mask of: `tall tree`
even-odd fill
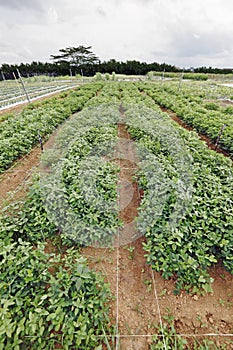
[[[55,62],[59,64],[64,63],[64,62],[69,63],[70,67],[79,68],[80,68],[85,65],[88,65],[99,64],[100,62],[99,58],[91,51],[91,46],[87,47],[80,45],[82,46],[74,47],[68,47],[64,49],[59,50],[60,54],[58,55],[51,55],[52,60]]]

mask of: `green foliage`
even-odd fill
[[[66,244],[70,245],[100,242],[107,242],[107,238],[112,239],[120,224],[115,206],[117,195],[116,191],[118,170],[108,159],[115,155],[113,151],[117,140],[116,125],[123,118],[137,146],[139,161],[138,182],[144,193],[139,212],[137,224],[141,234],[145,234],[147,241],[144,246],[148,262],[166,278],[174,278],[176,282],[176,294],[182,289],[195,292],[210,292],[212,280],[208,272],[209,267],[221,259],[228,270],[233,274],[233,204],[232,200],[233,182],[232,161],[210,150],[202,143],[194,132],[188,132],[171,121],[167,114],[163,113],[150,96],[138,92],[137,84],[107,82],[100,93],[88,102],[90,107],[73,116],[58,135],[54,150],[44,155],[44,166],[49,166],[53,173],[43,180],[35,181],[27,200],[9,215],[10,207],[3,217],[0,229],[0,237],[7,242],[24,238],[34,243],[57,236]],[[125,111],[124,118],[119,112],[119,101],[121,97]],[[159,99],[159,91],[151,93],[154,99]],[[167,87],[163,91],[173,91],[173,88]],[[200,111],[205,110],[204,106],[199,106]],[[208,113],[219,113],[209,109]],[[175,101],[167,99],[168,104]]]
[[[208,80],[208,76],[207,74],[191,73],[184,73],[183,76],[184,79],[195,80],[203,81]],[[165,72],[164,75],[165,77],[172,78],[180,78],[181,73],[179,71],[178,73],[174,72]],[[161,76],[161,72],[154,72],[152,73],[156,76]]]
[[[152,72],[148,72],[147,75],[148,80],[152,80],[154,75],[154,73]]]
[[[224,109],[224,113],[228,115],[233,115],[233,106],[228,106]]]
[[[156,103],[173,111],[184,121],[189,125],[194,127],[199,132],[206,135],[215,143],[217,139],[220,130],[224,123],[226,126],[220,140],[219,146],[228,151],[232,156],[233,152],[232,134],[233,136],[233,118],[232,107],[221,107],[215,102],[204,102],[204,99],[222,99],[222,93],[229,97],[231,91],[225,87],[213,87],[207,84],[203,86],[199,85],[192,85],[182,84],[182,94],[179,93],[177,84],[169,82],[161,86],[148,83],[139,83],[138,85],[140,90],[149,95]]]
[[[193,80],[204,81],[208,80],[208,75],[206,74],[190,73],[185,73],[183,77],[185,79],[189,79]]]
[[[7,114],[0,115],[0,122],[2,122],[6,120],[14,117],[14,114],[12,113],[5,113]]]
[[[110,79],[110,74],[109,73],[105,73],[105,78],[108,82]]]
[[[29,152],[34,146],[38,144],[38,131],[42,138],[46,139],[55,129],[59,125],[73,113],[82,109],[87,101],[101,88],[101,84],[93,84],[89,85],[85,85],[74,91],[68,93],[67,97],[60,99],[58,96],[40,103],[32,104],[25,108],[17,118],[9,118],[0,124],[0,173],[11,166],[17,158]]]
[[[101,73],[99,72],[97,72],[94,77],[96,81],[102,81],[103,79],[103,77]]]
[[[70,65],[73,66],[77,67],[85,65],[91,65],[95,64],[99,62],[99,58],[91,51],[92,46],[86,47],[82,45],[81,45],[77,47],[68,47],[64,49],[59,50],[60,54],[58,55],[51,55],[51,57],[56,63],[69,62]]]
[[[117,196],[118,168],[113,162],[107,161],[102,157],[110,157],[116,144],[117,132],[115,124],[118,120],[120,115],[118,109],[111,106],[100,107],[102,108],[87,109],[75,116],[61,128],[55,141],[55,146],[53,150],[49,150],[43,154],[41,167],[42,173],[40,177],[35,179],[34,183],[30,190],[24,203],[20,205],[12,205],[4,210],[1,218],[0,237],[7,237],[16,240],[22,238],[34,243],[58,237],[64,245],[81,245],[102,244],[107,245],[111,243],[121,223],[118,217]],[[43,176],[43,166],[47,170]]]
[[[116,187],[118,176],[118,168],[112,163],[101,160],[98,154],[98,145],[109,140],[111,136],[115,137],[115,128],[105,127],[100,128],[92,128],[75,142],[73,144],[66,159],[56,167],[56,172],[50,177],[45,179],[46,187],[45,197],[47,197],[46,204],[48,208],[50,219],[63,229],[60,237],[77,242],[79,244],[89,245],[98,242],[107,244],[109,239],[111,241],[120,223],[118,217],[118,213],[116,204],[117,200],[117,194]],[[96,147],[95,151],[97,155],[92,153],[93,147]],[[68,204],[62,207],[62,201]],[[63,192],[63,198],[59,199]],[[103,147],[100,152],[104,152]],[[67,206],[70,208],[67,212]],[[107,145],[109,150],[109,142]]]
[[[205,103],[204,106],[207,110],[219,110],[220,108],[221,107],[217,104],[213,102],[207,102],[209,103]]]
[[[158,350],[166,348],[168,350],[183,350],[187,349],[187,340],[176,333],[176,331],[174,323],[174,317],[170,315],[167,317],[166,315],[165,318],[166,322],[162,326],[157,326],[157,333],[152,339],[152,343],[150,346],[150,350]]]
[[[116,73],[114,72],[113,71],[111,77],[112,75],[112,81],[116,81]]]
[[[1,240],[1,269],[0,308],[1,312],[0,319],[0,349],[52,349],[58,346],[64,349],[92,349],[101,343],[98,336],[107,325],[109,321],[107,315],[108,309],[106,305],[110,296],[109,290],[104,284],[102,278],[87,268],[85,259],[79,256],[75,250],[68,250],[65,255],[50,256],[44,253],[44,247],[40,244],[36,249],[28,243],[19,239],[18,243],[4,244]]]

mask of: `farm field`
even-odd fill
[[[32,103],[16,113],[7,114],[0,124],[0,179],[1,207],[0,220],[1,270],[0,291],[1,295],[0,338],[0,349],[128,349],[233,349],[233,141],[233,89],[205,81],[197,82],[159,81],[151,82],[98,82],[86,84],[48,99]],[[224,129],[218,140],[219,132],[224,124]],[[205,136],[206,143],[197,133]]]
[[[48,96],[54,93],[76,87],[78,83],[77,79],[71,79],[57,80],[47,77],[36,77],[32,78],[23,78],[23,82],[27,92],[30,100],[33,101],[39,98],[44,96]],[[5,80],[0,82],[0,111],[18,105],[23,104],[28,102],[27,96],[24,89],[20,79],[12,81],[13,80]]]

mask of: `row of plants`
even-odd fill
[[[174,78],[178,79],[182,76],[183,79],[196,80],[200,81],[204,81],[208,80],[208,75],[203,73],[185,73],[181,72],[177,73],[169,72],[154,72],[152,71],[153,76],[157,76],[169,78]]]
[[[169,92],[178,96],[181,95],[189,101],[189,102],[194,101],[201,103],[205,102],[207,100],[214,100],[218,102],[225,99],[233,99],[233,93],[232,88],[226,86],[212,81],[206,82],[197,82],[193,81],[191,82],[183,80],[179,81],[165,80],[156,85],[162,86],[165,91]]]
[[[126,111],[128,129],[133,139],[139,143],[138,152],[141,158],[138,181],[145,194],[141,203],[138,224],[139,230],[145,234],[148,242],[143,246],[147,253],[147,261],[158,271],[162,271],[163,278],[175,278],[177,293],[182,289],[195,292],[201,289],[210,292],[212,279],[209,275],[208,268],[219,260],[223,261],[224,266],[233,274],[233,242],[232,238],[233,222],[233,209],[232,192],[233,175],[232,162],[220,155],[216,154],[205,147],[194,133],[189,133],[181,128],[172,126],[166,116],[156,113],[150,109],[132,107]]]
[[[94,83],[92,84],[84,85],[77,89],[68,92],[64,92],[60,95],[47,100],[33,103],[28,105],[17,117],[11,116],[0,124],[0,174],[10,167],[16,159],[30,151],[39,141],[38,137],[45,139],[47,139],[55,129],[59,125],[73,113],[81,110],[90,98],[91,98],[101,89],[102,85],[101,83]]]
[[[108,304],[110,297],[109,289],[100,276],[88,269],[86,261],[78,252],[78,247],[91,244],[101,246],[112,243],[117,229],[121,224],[118,218],[117,197],[118,168],[112,160],[117,139],[117,124],[120,118],[119,104],[86,109],[71,117],[59,131],[55,141],[54,149],[44,152],[39,174],[35,179],[25,201],[11,204],[2,210],[0,231],[1,257],[1,298],[0,349],[52,349],[56,348],[71,349],[101,349],[104,342],[110,347],[108,340],[104,335],[115,332],[109,325]],[[48,244],[59,249],[53,254],[44,253]]]
[[[202,92],[199,95],[194,93],[189,89],[185,90],[182,86],[182,91],[179,93],[176,86],[167,84],[162,86],[148,83],[139,83],[138,88],[143,92],[148,94],[156,103],[173,111],[184,121],[189,125],[195,128],[199,132],[208,136],[214,142],[216,142],[220,131],[224,123],[226,126],[220,139],[219,146],[226,150],[231,154],[233,154],[233,146],[232,142],[233,128],[233,106],[222,107],[218,104],[213,102],[209,102],[203,99]],[[207,94],[208,86],[206,86],[206,90],[205,94]]]
[[[44,253],[45,245],[39,244],[35,247],[30,243],[20,239],[16,242],[6,242],[0,240],[1,251],[0,258],[1,275],[0,290],[0,349],[4,350],[35,349],[53,349],[58,348],[67,349],[102,349],[101,345],[104,341],[102,336],[109,328],[108,307],[107,303],[110,299],[110,292],[108,287],[104,282],[101,276],[88,269],[86,260],[74,249],[67,250],[65,254],[48,254]]]
[[[46,202],[48,207],[47,211],[60,228],[62,232],[60,237],[76,242],[80,245],[90,245],[105,246],[113,243],[114,238],[120,223],[118,218],[117,197],[117,186],[119,169],[113,161],[114,157],[114,152],[117,141],[117,123],[119,119],[119,106],[102,105],[98,107],[86,109],[75,118],[75,117],[62,128],[60,135],[57,140],[59,144],[55,148],[61,150],[59,158],[53,161],[53,172],[43,180],[42,184],[45,191]],[[49,162],[53,155],[49,156]],[[62,202],[67,204],[62,206]],[[47,166],[46,159],[44,164]]]

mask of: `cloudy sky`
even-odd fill
[[[123,61],[135,59],[146,62],[164,62],[182,67],[194,66],[233,67],[233,0],[227,0],[0,0],[0,63],[15,63],[37,61],[50,61],[50,54],[57,54],[59,49],[71,46],[92,46],[92,50],[102,61],[113,58]]]

